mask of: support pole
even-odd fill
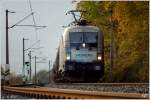
[[[23,67],[22,71],[23,75],[23,82],[25,82],[25,54],[24,51],[25,53],[24,46],[24,41],[25,39],[23,37]]]
[[[30,50],[29,55],[30,59],[29,57],[30,61],[30,82],[31,80],[31,71],[32,73],[31,66],[31,52]]]
[[[8,10],[6,8],[6,59],[5,72],[7,68],[8,66],[9,68],[9,47],[8,34]],[[4,85],[6,83],[5,76],[4,77]]]
[[[8,33],[8,10],[6,8],[6,64],[9,64],[9,46]]]
[[[36,85],[36,79],[37,81],[36,76],[36,55],[35,58],[35,87]]]
[[[9,79],[10,79],[10,64],[9,64],[9,36],[8,37],[9,25],[8,25],[8,13],[10,12],[10,13],[15,13],[15,12],[8,11],[8,9],[7,8],[5,12],[6,12],[6,65],[5,65],[5,71],[6,71],[6,68],[8,70],[8,75],[7,75],[8,76],[8,79],[7,81],[9,85]],[[4,81],[5,81],[5,78]],[[8,75],[9,75],[9,76]],[[4,83],[5,83],[5,82]]]
[[[51,81],[50,75],[51,77],[50,72],[50,59],[49,61],[49,84]]]

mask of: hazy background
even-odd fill
[[[46,60],[47,63],[37,63],[37,71],[44,69],[48,70],[48,60],[51,60],[51,66],[53,62],[54,61],[59,41],[60,38],[64,29],[64,28],[61,27],[67,25],[72,21],[72,17],[71,15],[65,16],[66,12],[70,10],[75,9],[76,3],[72,3],[72,0],[31,0],[33,10],[36,22],[37,25],[48,26],[45,28],[37,30],[37,34],[36,35],[35,28],[31,27],[26,27],[16,26],[13,28],[9,29],[9,51],[10,59],[9,57],[11,73],[12,72],[16,72],[14,73],[21,74],[22,72],[22,50],[23,45],[22,41],[23,37],[30,39],[25,41],[25,49],[29,48],[30,47],[38,40],[40,40],[40,42],[36,45],[33,47],[45,47],[31,54],[33,58],[36,55],[40,57],[47,57]],[[29,0],[0,0],[0,14],[1,14],[0,18],[1,22],[0,26],[1,34],[0,33],[1,40],[0,42],[1,46],[0,63],[4,66],[6,58],[4,57],[6,56],[5,37],[6,32],[5,31],[5,10],[7,9],[10,11],[14,11],[17,13],[10,13],[8,14],[9,22],[9,27],[13,25],[24,17],[30,14],[31,13],[29,4]],[[33,20],[31,15],[30,17],[19,24],[21,25],[33,25]],[[32,59],[32,72],[34,72],[34,59]],[[28,52],[26,52],[26,61],[28,61]],[[38,59],[38,61],[41,60],[42,59]]]

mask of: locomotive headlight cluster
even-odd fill
[[[102,56],[100,55],[99,54],[97,58],[99,61],[102,60]]]
[[[70,60],[70,54],[68,52],[66,55],[66,60]]]
[[[68,60],[70,60],[70,56],[68,54],[66,58]]]
[[[86,46],[84,42],[82,45],[84,48]]]

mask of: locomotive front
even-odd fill
[[[103,44],[103,35],[96,26],[74,26],[74,27],[70,27],[66,29],[64,36],[63,34],[65,56],[65,60],[63,66],[65,75],[67,75],[70,77],[78,77],[83,78],[87,80],[97,80],[103,76],[104,72],[104,63]]]

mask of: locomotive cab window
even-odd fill
[[[82,43],[84,43],[89,47],[97,47],[98,35],[98,33],[96,32],[70,32],[70,43],[72,47],[80,47]]]
[[[87,32],[85,33],[84,34],[84,39],[85,43],[89,44],[88,45],[88,47],[97,47],[98,35],[98,33],[96,32]]]
[[[83,41],[83,33],[79,32],[71,32],[70,35],[70,42],[73,43],[82,43]]]
[[[88,43],[96,43],[97,41],[97,37],[98,39],[97,34],[96,32],[86,32],[85,34],[84,32],[85,42]]]

